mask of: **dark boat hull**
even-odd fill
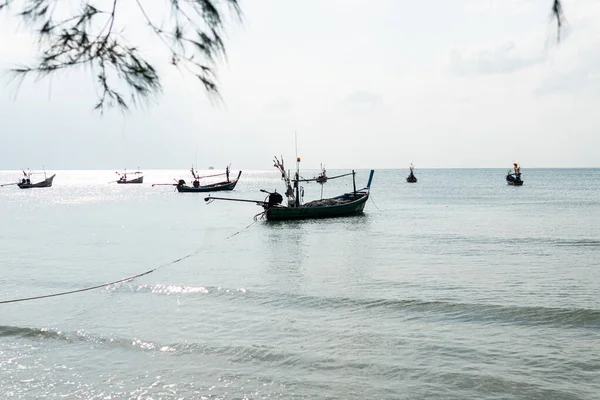
[[[519,178],[521,177],[516,178],[512,175],[507,175],[506,180],[508,185],[517,186],[522,186],[524,182]]]
[[[196,187],[184,185],[180,185],[176,186],[178,192],[185,193],[202,193],[220,191],[230,191],[234,189],[238,182],[242,172],[240,171],[237,178],[228,182],[221,182],[209,185],[202,186]]]
[[[347,216],[361,214],[369,197],[369,191],[365,191],[357,192],[356,196],[352,193],[334,198],[335,199],[349,199],[349,202],[337,205],[323,206],[311,206],[289,207],[280,206],[270,207],[266,209],[266,216],[267,220],[285,220],[308,219],[330,218]],[[351,197],[356,197],[355,199]]]
[[[409,183],[417,183],[417,178],[415,177],[410,177],[410,176],[406,178],[406,181]]]
[[[143,176],[135,179],[122,181],[117,181],[118,184],[142,184],[143,182]]]
[[[44,188],[51,187],[55,176],[55,174],[48,178],[43,181],[36,183],[32,184],[22,183],[18,183],[17,186],[22,189],[37,188]]]

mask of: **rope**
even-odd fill
[[[41,299],[62,296],[93,290],[108,286],[115,285],[131,281],[140,277],[151,274],[161,268],[176,264],[193,256],[200,252],[201,249],[198,249],[187,255],[167,263],[141,273],[115,281],[84,288],[44,295],[0,301],[0,304],[4,304],[28,301]],[[249,228],[259,220],[256,220],[244,228],[225,238],[227,240],[235,236]]]
[[[326,179],[329,180],[336,179],[342,177],[348,176],[354,174],[352,173],[347,173],[345,174],[344,174],[336,176],[330,176],[332,177],[327,176]],[[316,178],[306,179],[303,178],[298,180],[301,182],[309,182],[316,181],[320,178]]]
[[[210,175],[202,176],[198,176],[197,179],[213,177],[222,176],[227,174],[225,173],[221,173],[219,174]]]
[[[369,194],[370,199],[375,207],[375,208],[381,212],[385,212],[382,210],[378,207],[377,206],[375,203],[371,194]]]
[[[253,222],[244,228],[233,234],[225,238],[225,240],[227,240],[235,236],[249,228],[257,222],[258,222],[258,220],[254,220]]]

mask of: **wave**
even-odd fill
[[[110,288],[111,291],[127,291],[135,293],[147,293],[163,295],[206,296],[212,297],[227,296],[246,304],[262,308],[268,307],[272,309],[309,309],[328,312],[335,310],[337,315],[341,309],[346,313],[368,313],[374,316],[386,316],[410,319],[432,317],[466,322],[554,326],[564,328],[600,328],[600,310],[595,309],[505,305],[478,303],[468,303],[445,301],[426,301],[414,299],[365,298],[315,296],[298,294],[203,286],[159,285],[130,285]]]
[[[119,337],[105,337],[92,334],[83,330],[79,330],[74,332],[67,332],[51,328],[38,328],[26,327],[4,326],[0,325],[0,338],[5,337],[14,337],[37,340],[50,340],[72,342],[91,342],[97,344],[117,345],[124,347],[146,350],[155,350],[163,352],[171,352],[176,350],[173,346],[165,345],[159,345],[153,342],[143,340],[136,338],[131,339]]]
[[[302,349],[298,350],[287,350],[276,344],[261,345],[251,344],[246,345],[193,343],[187,342],[165,344],[137,338],[115,337],[108,338],[80,331],[72,332],[64,332],[52,329],[8,326],[0,326],[0,337],[7,337],[30,338],[37,343],[41,340],[89,343],[111,347],[115,347],[119,350],[147,352],[157,354],[172,353],[177,356],[202,356],[224,358],[235,364],[241,363],[254,365],[267,364],[287,367],[300,365],[322,370],[342,368],[346,371],[352,369],[360,370],[370,367],[369,363],[356,362],[335,356],[329,356]]]
[[[233,289],[229,289],[220,287],[202,286],[172,285],[159,284],[155,285],[141,284],[135,285],[131,283],[123,283],[109,286],[104,290],[111,292],[123,292],[146,293],[170,295],[195,294],[227,294],[246,293],[245,288]]]
[[[36,339],[38,338],[47,339],[65,339],[66,337],[63,332],[46,328],[34,328],[24,327],[4,326],[0,325],[0,337],[16,337]]]
[[[535,237],[497,237],[475,236],[467,236],[447,234],[438,234],[436,235],[413,235],[412,238],[422,240],[432,240],[439,243],[474,244],[483,244],[512,246],[535,245],[558,246],[569,246],[600,247],[600,240],[592,238],[577,238]]]
[[[475,303],[464,303],[441,301],[427,301],[407,299],[382,299],[330,298],[307,296],[298,296],[294,301],[294,306],[301,306],[322,309],[346,309],[350,311],[367,312],[373,315],[382,314],[401,316],[412,319],[416,317],[426,318],[431,315],[440,318],[468,322],[535,325],[550,325],[565,328],[600,328],[600,310],[591,309],[567,308],[555,308],[535,306],[515,306]],[[264,303],[283,304],[282,300],[274,299]]]
[[[114,337],[106,337],[92,334],[82,330],[67,332],[49,328],[42,328],[7,326],[0,325],[0,337],[15,338],[24,338],[33,340],[37,342],[41,340],[91,343],[99,345],[114,346],[136,351],[163,352],[177,352],[182,355],[189,354],[214,355],[227,356],[236,361],[252,360],[254,362],[278,362],[285,363],[292,359],[299,357],[299,355],[279,350],[272,346],[260,345],[225,345],[221,346],[187,342],[179,343],[163,344],[138,338]]]

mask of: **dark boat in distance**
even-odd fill
[[[326,183],[328,178],[326,174],[326,170],[324,166],[322,164],[321,166],[321,171],[320,173],[315,179],[316,182],[321,184]]]
[[[522,182],[520,168],[517,163],[513,163],[513,171],[509,170],[508,170],[506,178],[508,185],[517,186],[522,186],[523,184],[523,180]]]
[[[414,174],[414,166],[411,164],[409,168],[410,169],[410,173],[406,180],[409,183],[416,183],[417,181],[417,179]]]
[[[120,177],[116,182],[116,183],[121,184],[142,184],[143,182],[143,173],[139,171],[138,167],[138,171],[131,173],[127,173],[126,169],[122,172],[116,172]],[[128,174],[138,176],[132,179],[128,179],[127,176]]]
[[[47,177],[46,171],[42,172],[28,172],[22,171],[24,176],[19,182],[8,184],[0,185],[2,186],[17,185],[20,189],[39,188],[47,188],[52,186],[53,180],[56,174],[51,175],[53,176]],[[32,175],[36,174],[44,174],[44,180],[34,183],[32,181]]]
[[[192,187],[188,186],[183,179],[179,180],[176,186],[178,192],[203,192],[226,191],[230,191],[234,189],[237,184],[242,173],[240,170],[236,179],[229,181],[225,181],[201,186],[198,180],[193,181]]]
[[[230,180],[230,171],[229,166],[226,167],[226,171],[224,173],[204,176],[199,176],[198,172],[192,167],[190,170],[194,179],[191,186],[187,185],[184,179],[180,179],[174,184],[154,184],[151,186],[175,186],[178,192],[183,193],[198,193],[220,191],[232,191],[236,186],[243,171],[239,171],[237,178]],[[220,176],[226,176],[226,180],[224,181],[203,185],[200,184],[200,179],[206,178],[217,177]]]
[[[283,157],[281,162],[275,157],[275,166],[281,173],[286,186],[287,205],[282,205],[283,196],[275,191],[271,193],[265,190],[260,191],[268,194],[267,198],[263,201],[210,197],[205,198],[205,201],[210,202],[214,200],[223,200],[256,203],[265,210],[256,216],[263,216],[268,220],[286,220],[309,219],[341,217],[361,214],[369,197],[371,183],[373,178],[374,170],[370,171],[367,186],[359,190],[356,189],[355,172],[328,178],[332,179],[352,175],[354,191],[331,198],[316,200],[302,204],[303,190],[298,183],[316,181],[317,178],[305,179],[300,178],[299,169],[300,158],[297,157],[297,170],[293,178],[285,171]]]

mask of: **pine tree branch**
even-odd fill
[[[117,107],[126,111],[131,105],[150,100],[162,91],[161,81],[155,66],[148,62],[138,47],[130,44],[117,23],[120,0],[80,0],[79,10],[64,18],[58,18],[57,15],[65,15],[64,8],[57,11],[62,2],[58,0],[0,0],[0,12],[9,9],[14,10],[14,16],[19,19],[37,36],[39,47],[38,59],[32,64],[13,68],[12,73],[21,81],[30,76],[41,79],[59,72],[85,67],[95,71],[98,99],[95,108],[101,111],[108,107]],[[171,9],[171,18],[159,26],[147,12],[141,1],[136,0],[143,19],[147,25],[158,37],[160,42],[170,55],[170,64],[177,67],[183,66],[186,71],[197,77],[210,94],[219,94],[214,68],[217,60],[225,56],[225,48],[222,38],[224,27],[224,14],[228,13],[241,17],[241,11],[237,0],[163,0]]]
[[[563,28],[566,21],[564,14],[562,5],[561,0],[553,0],[552,11],[552,18],[556,20],[557,26],[557,40],[559,43],[561,39],[561,35]]]

